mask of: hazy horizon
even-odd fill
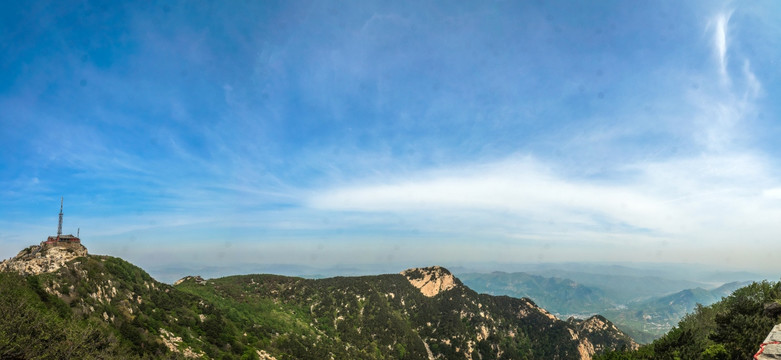
[[[523,264],[571,262],[700,264],[767,274],[781,273],[773,251],[781,233],[781,45],[781,3],[769,1],[615,2],[335,2],[325,1],[199,2],[130,2],[98,5],[89,1],[39,1],[1,4],[0,133],[5,144],[0,152],[0,258],[8,258],[56,233],[60,196],[64,197],[64,234],[78,232],[91,253],[114,255],[150,269],[197,263],[213,267],[235,264],[286,264],[318,268],[485,263]]]
[[[745,281],[778,280],[778,276],[774,274],[748,271],[744,269],[725,269],[714,266],[695,264],[644,264],[628,263],[624,264],[608,263],[477,263],[466,262],[443,264],[404,262],[392,263],[357,264],[338,264],[330,266],[311,266],[302,264],[250,263],[216,264],[211,263],[207,265],[183,262],[169,265],[161,264],[147,266],[139,265],[158,281],[172,283],[186,276],[201,276],[206,279],[237,275],[260,274],[271,274],[309,278],[326,278],[342,276],[359,276],[389,274],[395,274],[407,269],[435,266],[442,266],[458,277],[463,274],[503,272],[508,273],[521,273],[537,275],[546,278],[573,279],[561,273],[571,272],[581,275],[586,274],[596,276],[617,276],[626,278],[641,279],[653,278],[674,281],[685,281],[693,283],[691,288],[698,287],[713,289],[727,283]],[[679,290],[687,288],[682,286]]]

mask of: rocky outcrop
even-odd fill
[[[780,315],[781,315],[781,303],[777,302],[771,302],[766,304],[765,303],[763,313],[765,316],[772,317],[776,317]]]
[[[160,337],[164,345],[173,353],[178,353],[182,354],[186,358],[202,358],[204,354],[197,352],[193,351],[190,347],[184,347],[183,351],[181,348],[182,338],[174,335],[174,334],[166,330],[167,329],[159,329]]]
[[[88,255],[87,248],[80,244],[49,244],[43,243],[40,245],[34,245],[27,248],[18,253],[18,255],[10,259],[0,262],[0,271],[11,271],[19,273],[23,275],[32,275],[44,273],[53,272],[61,268],[68,262],[79,257]]]
[[[460,285],[460,282],[445,268],[438,266],[432,266],[434,267],[416,268],[408,269],[401,272],[413,286],[419,289],[424,296],[431,297]]]
[[[260,360],[278,360],[273,356],[269,354],[269,353],[264,350],[256,350],[256,352]]]
[[[201,285],[205,285],[206,284],[206,280],[201,277],[202,276],[186,276],[176,281],[173,285],[175,286],[187,281],[193,281],[197,284]]]
[[[631,350],[636,350],[640,346],[604,317],[600,315],[596,315],[584,320],[579,320],[572,317],[566,321],[574,327],[574,330],[569,330],[573,340],[578,341],[578,351],[582,360],[591,359],[593,355],[607,349],[606,346],[613,344],[628,343]]]

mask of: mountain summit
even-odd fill
[[[408,269],[401,272],[413,286],[419,289],[424,296],[432,297],[442,292],[453,288],[457,286],[462,286],[461,282],[456,278],[445,268],[438,266],[432,266],[434,267],[416,268]]]
[[[53,272],[64,266],[68,262],[76,258],[88,255],[87,248],[79,243],[64,243],[54,244],[43,242],[39,245],[33,245],[22,250],[14,257],[0,262],[0,271],[13,271],[25,275],[34,275]]]

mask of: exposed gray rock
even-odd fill
[[[10,271],[17,272],[23,275],[32,275],[56,271],[70,261],[79,257],[88,255],[87,248],[80,244],[71,244],[59,245],[43,244],[41,245],[33,245],[21,251],[18,255],[13,258],[0,262],[0,271]]]
[[[778,316],[781,312],[781,304],[777,302],[772,302],[764,305],[764,312],[763,312],[765,316],[774,317]]]
[[[186,276],[176,281],[173,285],[178,285],[186,281],[191,280],[195,281],[197,283],[195,284],[204,285],[206,284],[206,280],[204,280],[201,276],[195,275],[197,276]]]

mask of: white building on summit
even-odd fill
[[[63,199],[61,196],[61,206],[59,216],[59,221],[58,228],[56,236],[49,236],[45,242],[42,243],[52,245],[77,244],[80,244],[79,232],[77,230],[77,236],[73,236],[72,234],[66,235],[62,235],[63,211]]]

